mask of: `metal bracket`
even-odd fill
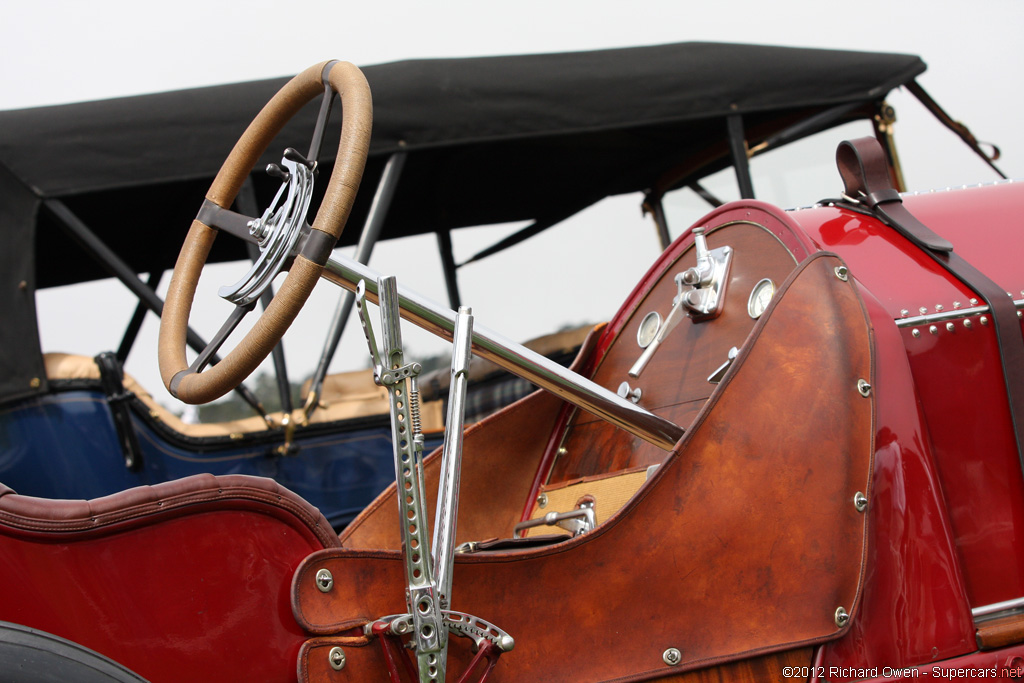
[[[474,650],[487,641],[503,652],[511,651],[514,647],[514,639],[498,627],[480,618],[460,612],[449,610],[442,610],[443,620],[448,632],[474,640]],[[393,635],[405,635],[413,631],[413,619],[410,614],[389,615],[363,626],[364,635],[373,635],[375,625],[384,625],[383,632]]]
[[[637,379],[662,343],[681,320],[684,309],[693,322],[702,322],[717,317],[722,311],[733,249],[728,246],[708,250],[703,227],[695,227],[693,231],[697,256],[697,264],[675,276],[677,291],[672,307],[654,340],[647,346],[642,354],[628,372],[630,377]]]
[[[709,250],[704,235],[704,228],[698,227],[693,229],[697,258],[697,264],[676,276],[676,282],[681,287],[677,296],[688,310],[688,314],[695,322],[699,322],[712,319],[720,315],[724,302],[724,297],[733,249],[727,246]],[[681,288],[684,285],[691,286],[690,290],[683,292]]]

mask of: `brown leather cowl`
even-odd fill
[[[516,648],[503,656],[489,681],[613,681],[644,680],[805,647],[843,635],[834,615],[841,606],[856,619],[864,568],[867,516],[853,505],[856,492],[868,493],[874,442],[874,393],[862,397],[857,380],[873,383],[872,333],[854,282],[836,277],[839,258],[822,252],[807,259],[787,280],[692,427],[654,476],[623,508],[593,532],[546,548],[458,556],[454,575],[453,608],[490,621],[516,638]],[[379,643],[350,637],[367,621],[405,611],[402,559],[395,550],[334,549],[313,553],[297,570],[293,583],[293,608],[299,624],[318,639],[307,644],[300,674],[316,681],[324,669],[314,664],[336,637],[348,660],[342,672],[329,672],[334,681],[379,681],[387,678]],[[537,436],[523,426],[533,420],[538,432],[552,423],[553,407],[539,397],[491,420],[465,442],[465,467],[512,471],[520,458],[536,461]],[[448,669],[457,673],[471,658],[467,640],[451,638]],[[332,571],[335,587],[323,594],[313,578],[321,567]],[[661,653],[676,647],[682,656],[676,666],[665,665]],[[486,517],[487,509],[465,508],[467,518]]]

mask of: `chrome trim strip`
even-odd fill
[[[942,322],[956,320],[990,312],[989,306],[984,305],[966,308],[954,309],[910,317],[896,318],[895,322],[898,328],[903,328],[921,326]],[[1024,299],[1020,299],[1013,302],[1018,311],[1024,309]]]
[[[666,451],[671,450],[684,433],[683,428],[646,410],[535,352],[479,325],[475,325],[472,337],[473,353],[524,379]],[[400,286],[399,295],[402,317],[429,332],[452,341],[455,322],[455,312]],[[325,265],[323,277],[353,292],[360,280],[366,281],[366,298],[376,304],[378,300],[376,283],[380,273],[338,254]]]
[[[1024,597],[987,605],[972,609],[972,617],[976,620],[983,617],[989,617],[998,613],[1007,612],[1014,610],[1024,609]]]
[[[986,305],[981,305],[968,308],[956,309],[909,317],[895,319],[897,327],[901,328],[912,327],[947,321],[955,320],[989,312],[989,307]]]

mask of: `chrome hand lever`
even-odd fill
[[[442,456],[441,475],[434,529],[434,565],[437,572],[437,581],[442,608],[450,609],[451,571],[454,560],[455,537],[458,507],[464,420],[471,353],[473,319],[472,310],[467,307],[460,307],[456,319],[452,357],[448,407],[445,425],[445,437]]]
[[[542,517],[515,524],[513,538],[521,538],[521,532],[527,529],[542,526],[557,526],[571,532],[573,537],[587,533],[595,528],[596,524],[595,513],[592,502],[588,503],[581,503],[578,508],[567,512],[550,512]]]
[[[738,355],[738,347],[731,347],[727,355],[727,360],[712,373],[707,379],[708,383],[719,384],[724,377],[728,369]]]
[[[412,648],[416,654],[420,681],[445,681],[448,632],[472,638],[478,648],[486,639],[499,653],[511,650],[515,643],[509,635],[477,617],[450,610],[463,430],[473,331],[473,316],[470,308],[461,307],[455,319],[450,391],[436,515],[433,554],[427,535],[426,508],[422,462],[423,439],[419,422],[419,406],[415,380],[420,371],[419,363],[405,363],[401,338],[398,291],[395,277],[378,280],[378,290],[383,329],[383,353],[379,352],[373,330],[365,311],[365,281],[359,281],[356,290],[356,305],[371,354],[376,381],[389,390],[404,562],[406,573],[406,614],[381,618],[367,625],[368,636],[377,625],[386,633],[397,636],[410,635]]]
[[[400,521],[406,580],[406,604],[413,623],[412,639],[422,680],[444,680],[443,663],[438,660],[447,634],[439,604],[433,564],[430,552],[422,461],[423,439],[419,423],[418,392],[414,381],[421,368],[419,363],[405,363],[401,333],[397,284],[394,277],[378,279],[378,291],[383,333],[383,353],[378,353],[373,329],[365,312],[365,282],[357,288],[357,306],[374,364],[375,381],[386,388],[389,395]]]
[[[656,337],[646,348],[643,353],[628,372],[630,377],[637,378],[648,364],[661,344],[684,317],[683,306],[684,291],[683,290],[682,273],[676,275],[675,279],[677,286],[677,294],[673,301],[673,306],[660,328]]]
[[[437,506],[434,528],[433,561],[439,610],[448,610],[451,606],[452,572],[454,561],[464,420],[471,353],[473,318],[471,308],[461,306],[456,317],[453,341],[449,395]],[[440,650],[437,655],[437,667],[442,682],[446,665],[448,627],[440,632]]]

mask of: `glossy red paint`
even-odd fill
[[[292,618],[289,595],[292,573],[302,558],[321,546],[274,516],[246,510],[219,511],[206,509],[200,514],[186,515],[83,540],[76,535],[44,539],[23,533],[0,535],[0,618],[64,637],[101,653],[152,681],[296,680],[296,657],[306,637]]]
[[[876,447],[873,478],[869,495],[869,541],[863,592],[847,635],[821,648],[816,664],[830,670],[850,671],[882,664],[892,667],[909,667],[974,651],[974,627],[954,538],[946,513],[942,490],[933,461],[930,441],[899,332],[887,312],[864,287],[860,287],[875,333]],[[829,681],[856,680],[858,676],[831,675]]]
[[[1024,596],[1024,478],[1014,439],[1002,373],[991,325],[986,326],[976,314],[966,327],[964,320],[938,323],[903,329],[902,335],[934,453],[935,462],[963,569],[972,608]],[[791,214],[818,245],[841,254],[857,280],[876,296],[894,320],[926,313],[970,307],[973,293],[905,239],[875,219],[833,207],[820,207]],[[1024,287],[1024,274],[1019,267],[1019,250],[1008,247],[1019,242],[1019,221],[1010,212],[1024,200],[1024,183],[1001,183],[993,185],[909,196],[906,205],[936,233],[953,241],[955,250],[1013,293]]]

